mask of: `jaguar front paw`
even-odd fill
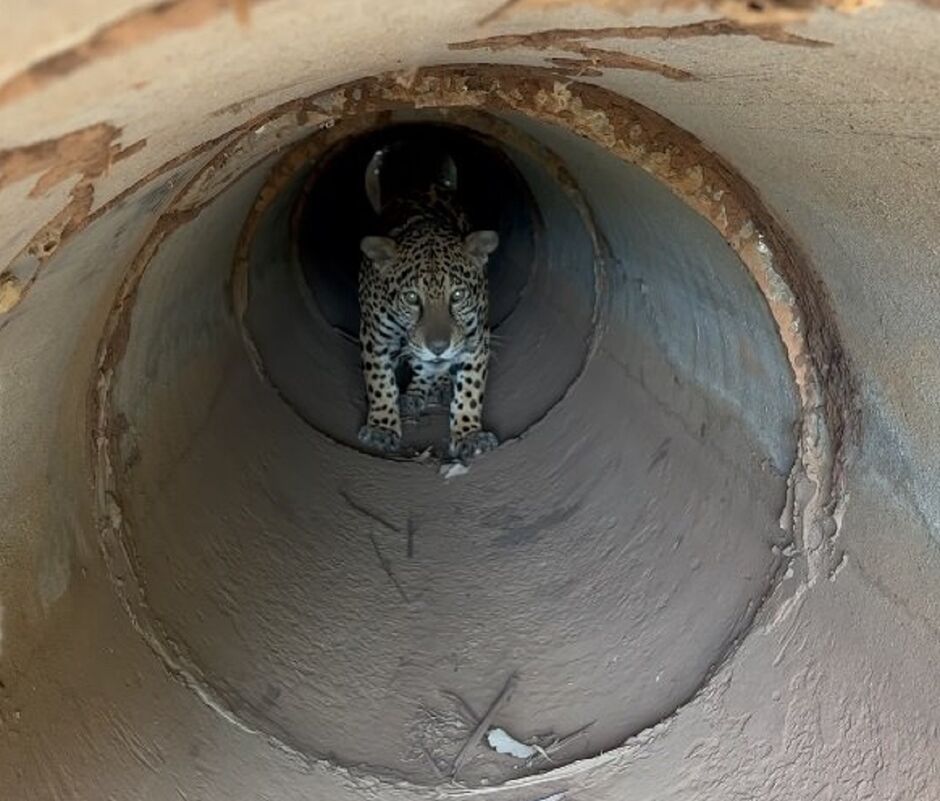
[[[452,440],[449,449],[451,456],[462,461],[467,461],[482,454],[495,449],[498,445],[498,439],[493,433],[481,430],[466,435],[457,440]]]
[[[376,426],[364,425],[360,430],[358,436],[360,443],[380,453],[393,453],[398,451],[400,446],[401,440],[400,434],[390,429]]]

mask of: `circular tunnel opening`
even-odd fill
[[[153,648],[225,715],[309,758],[421,785],[496,784],[598,755],[669,716],[695,693],[743,635],[779,573],[786,476],[794,457],[798,397],[786,351],[764,294],[718,230],[662,182],[567,127],[510,110],[402,109],[389,116],[351,115],[299,142],[286,157],[273,151],[249,162],[204,202],[172,217],[147,246],[111,334],[108,379],[97,387],[106,453],[98,477],[107,551],[123,598]],[[341,210],[363,208],[348,184],[372,146],[400,126],[460,143],[482,187],[508,186],[484,211],[518,243],[494,284],[500,344],[487,403],[505,446],[474,462],[464,475],[442,475],[431,461],[374,459],[354,447],[363,403],[346,256],[366,222],[345,222]]]
[[[254,213],[241,242],[250,287],[244,325],[262,372],[303,420],[336,441],[360,449],[357,434],[367,411],[358,340],[359,314],[357,293],[361,238],[381,232],[380,222],[367,197],[365,176],[374,153],[399,148],[386,181],[390,193],[431,182],[427,175],[445,154],[456,166],[456,201],[474,228],[496,230],[501,244],[487,261],[492,339],[483,422],[502,442],[519,437],[565,395],[584,367],[597,320],[597,254],[593,224],[574,181],[559,163],[545,161],[533,140],[519,132],[499,140],[494,135],[495,122],[476,115],[449,114],[446,123],[436,112],[411,112],[364,120],[352,119],[331,130],[331,145],[324,147],[316,136],[287,159],[299,169],[276,174],[261,193],[266,200]],[[399,458],[444,457],[448,438],[448,407],[440,405],[405,425]],[[520,373],[531,373],[537,380],[519,381]]]

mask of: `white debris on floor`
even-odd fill
[[[530,759],[540,752],[534,747],[518,741],[501,728],[491,728],[486,735],[487,742],[497,753],[509,755],[521,759]]]
[[[440,473],[446,481],[447,480],[459,476],[464,475],[469,472],[469,467],[459,462],[453,462],[455,463],[443,464],[440,469]]]

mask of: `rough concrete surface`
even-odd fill
[[[14,5],[0,80],[0,799],[417,799],[769,801],[796,799],[927,801],[940,797],[940,559],[937,265],[940,252],[937,14],[926,4],[719,4],[580,2],[343,3],[282,0],[55,3]],[[489,413],[507,441],[460,476],[442,477],[434,459],[412,462],[365,455],[346,434],[360,416],[354,346],[319,310],[301,276],[291,223],[305,178],[324,146],[400,118],[481,130],[527,185],[536,212],[517,217],[534,242],[531,276],[501,322]],[[547,752],[526,761],[493,752],[483,736],[491,725]]]

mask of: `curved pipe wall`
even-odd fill
[[[720,101],[749,96],[748,64],[771,51],[799,81],[824,62],[836,76],[850,65],[867,28],[889,20],[906,53],[881,60],[925,68],[917,46],[937,24],[931,13],[899,6],[853,18],[816,14],[783,26],[773,6],[760,23],[729,5],[730,19],[609,26],[608,13],[585,5],[536,13],[524,5],[478,23],[488,8],[400,9],[393,20],[283,1],[223,7],[180,0],[158,10],[126,4],[93,35],[63,7],[61,47],[51,56],[46,32],[25,33],[1,86],[0,358],[2,543],[0,571],[0,785],[25,798],[554,798],[930,798],[940,792],[936,659],[940,654],[937,530],[929,477],[936,471],[930,342],[932,283],[921,267],[936,249],[935,201],[914,178],[890,218],[906,242],[874,267],[882,241],[860,226],[889,194],[876,180],[907,154],[925,167],[938,158],[928,139],[859,104],[875,90],[918,91],[881,69],[863,83],[805,84],[799,102],[825,97],[828,124],[868,113],[869,130],[846,169],[817,121],[783,137],[795,89],[770,75],[762,102],[780,121],[758,138],[745,107]],[[355,344],[348,335],[355,304],[337,266],[362,233],[352,200],[318,200],[359,171],[355,147],[401,130],[446,140],[460,151],[505,245],[492,270],[497,339],[487,417],[503,444],[462,472],[441,464],[432,447],[442,432],[433,420],[417,431],[409,458],[383,459],[358,450],[354,434],[363,410]],[[166,48],[202,43],[186,71],[159,72]],[[498,727],[530,749],[527,758],[497,752],[488,741]],[[225,54],[250,36],[250,65]],[[322,45],[318,67],[287,57]],[[423,35],[390,39],[379,30],[394,24]],[[887,365],[898,337],[907,343],[905,361]],[[446,64],[467,49],[480,64]],[[90,99],[109,80],[117,90]]]

